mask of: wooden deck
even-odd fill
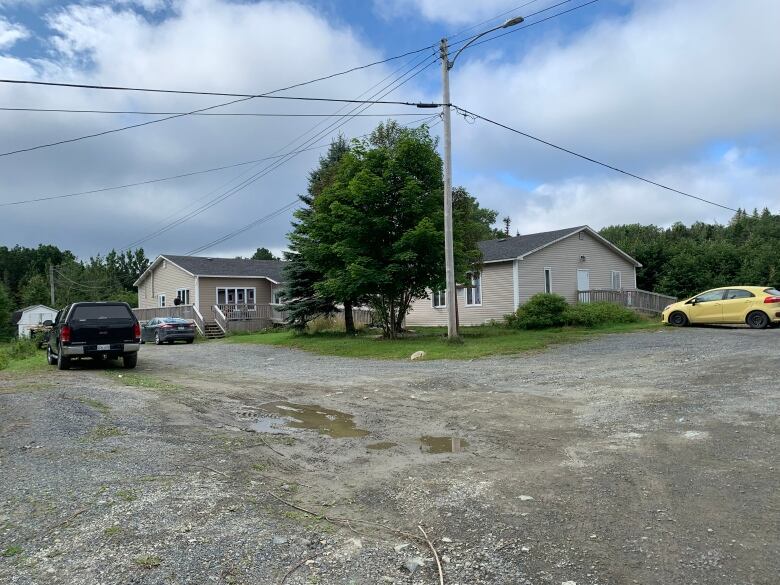
[[[616,290],[598,289],[596,290],[580,291],[578,294],[578,301],[583,303],[598,302],[609,302],[617,304],[643,312],[654,314],[660,314],[667,305],[677,302],[677,298],[648,291],[640,290]]]

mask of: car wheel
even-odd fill
[[[46,357],[48,365],[52,366],[57,364],[57,359],[55,359],[51,351],[51,350],[50,346],[47,346],[46,351]]]
[[[688,325],[688,320],[687,316],[683,313],[678,311],[671,314],[668,319],[669,324],[678,327],[682,327]]]
[[[162,344],[162,340],[160,338],[159,332],[156,332],[155,335],[154,340],[156,345],[160,345]]]
[[[138,355],[136,351],[132,353],[128,353],[123,355],[123,367],[126,369],[131,369],[136,368]]]
[[[767,315],[761,311],[753,311],[746,317],[746,322],[750,328],[757,329],[762,329],[766,328],[769,324],[769,319]]]
[[[65,356],[61,346],[59,346],[59,351],[57,361],[57,366],[58,370],[68,370],[70,367],[70,359]]]

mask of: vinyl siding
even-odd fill
[[[572,303],[577,301],[577,269],[589,270],[591,289],[612,289],[611,274],[612,270],[621,272],[621,288],[627,290],[636,289],[634,265],[588,234],[583,232],[583,239],[579,240],[579,234],[575,234],[530,255],[519,262],[519,282],[520,304],[524,303],[533,295],[544,291],[544,268],[549,267],[552,271],[552,292],[563,296]],[[586,257],[585,261],[579,260],[582,255]]]
[[[216,288],[256,288],[256,293],[255,304],[266,304],[271,302],[271,292],[272,284],[267,279],[261,278],[229,278],[207,277],[202,276],[199,278],[200,290],[200,305],[199,309],[205,320],[209,320],[213,319],[213,314],[212,307],[217,303],[216,294]]]
[[[513,274],[512,261],[488,264],[483,267],[481,288],[482,298],[482,306],[465,306],[465,289],[459,288],[457,292],[459,323],[463,325],[480,325],[492,319],[500,321],[507,314],[514,310],[513,284],[512,280]],[[407,326],[430,326],[447,324],[447,308],[433,308],[431,298],[414,300],[406,319]]]
[[[138,288],[138,302],[139,308],[154,308],[159,306],[159,294],[166,294],[166,306],[172,306],[178,289],[190,289],[190,302],[195,304],[196,294],[196,278],[169,261],[165,260],[152,270]]]

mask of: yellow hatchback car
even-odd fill
[[[747,286],[736,286],[709,290],[693,297],[667,306],[662,313],[662,322],[676,326],[684,326],[690,324],[746,324],[752,328],[759,329],[780,324],[780,291],[774,288]]]

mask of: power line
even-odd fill
[[[303,151],[300,147],[284,154],[284,158],[263,169],[199,207],[154,232],[127,245],[124,249],[128,249],[159,235],[185,222],[237,193],[298,155]],[[379,95],[383,90],[382,98],[404,84],[436,62],[436,60],[430,62],[404,81],[399,82],[426,61],[429,57],[425,57],[400,77],[373,94],[374,96]],[[362,107],[363,112],[372,104],[368,103],[365,105],[357,106],[350,112],[341,116],[334,122],[311,138],[307,139],[302,146],[307,146],[324,135],[333,128],[342,126],[352,119],[354,112]],[[288,145],[293,143],[307,134],[307,132],[292,141]],[[387,76],[384,81],[406,66]],[[383,82],[379,82],[363,94],[374,88]],[[312,130],[323,123],[321,122],[312,128]],[[212,191],[205,196],[207,197],[215,191]]]
[[[456,110],[464,114],[484,121],[548,146],[582,159],[644,182],[692,199],[696,200],[724,209],[736,212],[738,210],[704,198],[668,186],[625,170],[553,143],[511,127],[460,107],[455,106]]]
[[[242,112],[219,112],[197,113],[162,111],[113,110],[77,109],[43,108],[0,107],[0,111],[19,112],[50,113],[100,114],[129,115],[184,115],[217,117],[221,116],[272,117],[330,117],[334,114],[320,113],[264,113]],[[420,115],[415,113],[377,113],[373,114],[359,114],[355,116],[370,117],[391,117],[414,116]]]
[[[449,40],[456,38],[464,33],[475,29],[479,27],[492,22],[504,16],[514,13],[523,8],[539,1],[540,0],[531,0],[523,4],[503,12],[493,17],[473,25],[449,36],[446,38]]]

